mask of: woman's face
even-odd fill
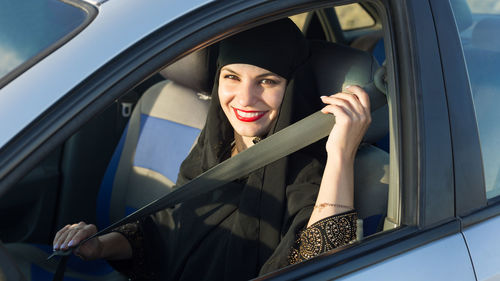
[[[265,69],[253,65],[245,64],[230,64],[223,67],[220,72],[219,81],[219,97],[221,106],[224,112],[236,133],[244,137],[252,137],[261,136],[268,132],[273,121],[277,118],[286,87],[286,79]]]

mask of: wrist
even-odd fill
[[[349,153],[344,150],[331,150],[327,151],[327,161],[331,163],[334,163],[340,165],[352,165],[354,164],[355,154],[353,153]]]

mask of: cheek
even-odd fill
[[[284,96],[284,89],[277,89],[277,90],[270,94],[267,99],[267,104],[271,107],[276,110],[279,110],[280,107]]]
[[[218,92],[220,104],[222,108],[224,108],[228,105],[227,104],[235,97],[231,94],[232,92],[227,85],[224,85],[220,84],[218,88]]]

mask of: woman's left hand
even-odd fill
[[[330,134],[327,142],[326,149],[329,155],[334,153],[343,157],[347,157],[346,159],[354,160],[355,155],[359,145],[365,133],[371,122],[370,103],[368,94],[359,86],[348,86],[345,91],[334,95],[321,97],[322,101],[327,104],[321,111],[326,114],[330,113],[334,115],[336,119],[336,123]]]

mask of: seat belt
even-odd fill
[[[50,259],[55,256],[62,256],[54,277],[53,281],[61,281],[64,275],[65,263],[73,249],[91,239],[108,233],[120,226],[134,221],[193,198],[201,194],[209,192],[250,173],[279,159],[303,148],[329,135],[335,123],[335,117],[331,114],[325,114],[319,111],[273,134],[234,156],[208,170],[192,180],[162,197],[150,203],[138,210],[114,223],[82,241],[77,245],[69,249],[56,251],[46,259]],[[385,101],[377,100],[372,105],[372,112],[384,105]]]
[[[47,260],[57,256],[61,256],[53,280],[60,281],[64,278],[65,265],[73,249],[89,240],[101,235],[107,234],[117,227],[134,221],[193,198],[201,194],[209,192],[250,173],[277,160],[313,143],[329,135],[335,123],[335,117],[331,114],[325,114],[319,111],[281,130],[262,140],[256,144],[208,170],[192,180],[162,197],[148,204],[140,209],[105,228],[91,236],[83,240],[77,245],[69,249],[65,250],[54,251],[47,259]]]
[[[112,224],[82,241],[77,245],[69,249],[56,251],[47,258],[50,259],[55,256],[66,256],[71,254],[72,250],[85,242],[98,236],[106,234],[120,226],[137,220],[141,218],[157,212],[166,208],[172,207],[179,203],[189,200],[201,194],[209,192],[250,173],[277,160],[313,143],[327,136],[331,131],[335,122],[335,117],[331,114],[325,114],[319,111],[281,130],[262,140],[256,144],[208,170],[197,177],[160,198],[148,204],[129,215]],[[300,140],[298,141],[285,141],[287,140]]]

